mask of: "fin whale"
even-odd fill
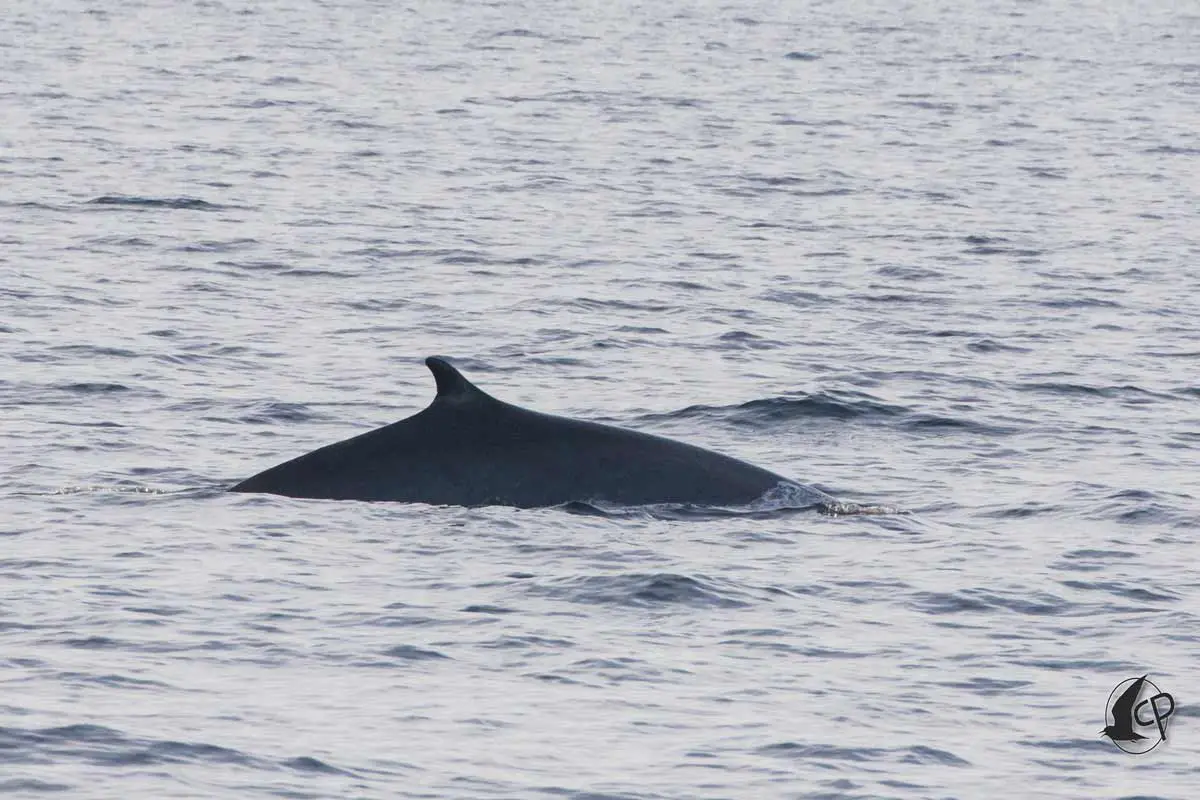
[[[495,399],[472,384],[442,357],[429,357],[425,362],[436,380],[437,395],[429,407],[411,417],[316,450],[266,470],[234,485],[230,491],[264,493],[300,498],[427,503],[432,505],[546,507],[578,501],[626,506],[665,504],[736,506],[750,504],[780,486],[794,487],[808,506],[832,500],[823,493],[737,459],[666,438],[612,426],[534,412]]]

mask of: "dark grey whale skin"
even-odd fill
[[[828,498],[821,493],[750,464],[694,446],[622,428],[533,412],[495,399],[474,386],[443,358],[429,357],[425,362],[435,377],[438,394],[430,406],[412,417],[319,449],[259,473],[233,486],[230,491],[264,493],[300,498],[401,502],[464,506],[550,507],[576,501],[626,506],[661,504],[736,506],[749,504],[783,483],[811,493],[815,504]]]

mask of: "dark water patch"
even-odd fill
[[[272,261],[261,261],[255,260],[249,261],[217,260],[216,265],[221,267],[238,269],[252,271],[264,271],[277,273],[289,270],[291,266],[282,262]]]
[[[107,395],[124,393],[132,390],[123,384],[99,382],[84,382],[78,383],[62,384],[54,387],[60,391],[84,395]]]
[[[357,311],[378,312],[387,312],[396,311],[412,307],[415,301],[407,298],[389,298],[369,297],[353,300],[340,301],[338,304]],[[372,328],[368,329],[355,329],[360,330],[398,331],[403,330],[403,328]],[[337,332],[344,332],[351,329],[343,329]]]
[[[1018,680],[1007,680],[982,677],[975,677],[962,681],[941,681],[938,685],[949,688],[965,690],[974,694],[987,697],[1000,696],[1014,696],[1019,695],[1021,690],[1033,685],[1032,681]]]
[[[492,39],[515,38],[549,39],[547,35],[535,32],[531,30],[522,28],[516,28],[498,32],[491,34],[488,38]]]
[[[1057,309],[1096,308],[1123,308],[1122,304],[1115,301],[1097,298],[1075,296],[1068,297],[1053,298],[1035,301],[1035,304],[1043,307]]]
[[[290,424],[321,419],[325,416],[320,414],[303,404],[280,402],[269,402],[255,405],[253,409],[234,418],[238,422],[252,424]]]
[[[858,652],[828,647],[802,647],[783,641],[768,641],[746,640],[734,638],[720,640],[719,644],[723,646],[739,646],[749,651],[766,651],[785,654],[797,658],[827,660],[861,659],[877,655],[870,652]]]
[[[819,60],[821,56],[812,52],[798,51],[791,51],[784,56],[785,59],[793,61],[803,61],[807,62]]]
[[[1034,178],[1046,180],[1054,180],[1059,181],[1067,179],[1069,171],[1065,168],[1054,167],[1050,167],[1042,165],[1031,165],[1029,166],[1018,166],[1019,169]]]
[[[1010,664],[1017,666],[1068,672],[1076,675],[1083,674],[1113,673],[1130,674],[1138,667],[1135,654],[1130,654],[1130,658],[1135,659],[1133,662],[1110,659],[1055,659],[1051,658],[1035,659],[1013,659]],[[999,638],[996,634],[990,638]]]
[[[158,209],[211,211],[227,210],[234,207],[215,204],[196,198],[187,197],[167,198],[156,198],[136,196],[105,195],[86,202],[89,205],[135,208],[152,210]]]
[[[250,238],[238,238],[224,241],[210,240],[189,243],[172,248],[174,252],[211,254],[212,253],[225,253],[254,247],[261,243],[257,240]]]
[[[1045,251],[1011,246],[1008,239],[996,236],[976,235],[964,236],[964,242],[970,246],[963,252],[973,255],[1004,255],[1022,258],[1035,258],[1043,255]]]
[[[66,646],[77,649],[97,650],[138,649],[136,645],[109,637],[96,635],[85,637],[64,639],[61,643]]]
[[[1180,521],[1187,522],[1187,515],[1162,498],[1147,499],[1139,498],[1123,498],[1118,496],[1097,504],[1087,511],[1087,516],[1092,518],[1111,519],[1128,524],[1156,524]]]
[[[502,650],[513,649],[525,650],[539,648],[556,650],[575,647],[577,642],[566,639],[551,638],[530,634],[523,635],[504,635],[490,641],[479,643],[481,647],[488,649],[498,649]]]
[[[1006,596],[980,589],[965,589],[953,592],[916,592],[909,604],[919,610],[934,615],[970,613],[988,613],[1005,611],[1034,616],[1059,616],[1080,613],[1076,605],[1056,596],[1043,592],[1033,592],[1020,596]]]
[[[461,609],[464,613],[487,614],[499,615],[517,613],[518,610],[499,606],[484,604],[472,604]]]
[[[1062,555],[1063,560],[1073,561],[1077,560],[1084,561],[1108,561],[1116,559],[1134,559],[1138,557],[1138,553],[1133,551],[1111,550],[1081,549],[1067,552]]]
[[[624,325],[616,328],[616,332],[625,333],[635,333],[648,335],[657,334],[665,334],[669,332],[662,328],[657,327]]]
[[[54,783],[33,779],[18,779],[0,780],[0,795],[7,795],[21,793],[44,793],[73,791],[76,787],[68,784]],[[5,760],[0,756],[0,761]]]
[[[916,292],[902,293],[893,291],[880,294],[859,294],[851,295],[851,299],[872,303],[880,303],[892,305],[913,305],[944,306],[948,304],[951,298],[946,293],[920,293]]]
[[[528,589],[533,593],[575,603],[594,605],[609,605],[648,608],[674,605],[701,608],[738,608],[750,605],[747,594],[726,584],[707,579],[669,573],[577,576],[531,585]]]
[[[925,110],[932,110],[947,114],[956,113],[959,109],[959,105],[955,103],[934,101],[926,99],[899,100],[898,105],[910,107]],[[912,96],[915,97],[927,97],[927,95],[922,96]],[[905,97],[905,95],[900,95],[900,97]]]
[[[1005,343],[988,338],[984,338],[967,344],[966,348],[973,352],[981,353],[1004,352],[1027,353],[1032,352],[1032,348],[1024,347]]]
[[[1176,602],[1182,599],[1180,595],[1163,589],[1150,589],[1141,584],[1133,586],[1117,581],[1102,581],[1090,582],[1074,580],[1060,581],[1065,587],[1085,591],[1100,591],[1136,603]]]
[[[278,99],[261,98],[257,98],[252,100],[241,100],[231,101],[227,104],[233,108],[238,108],[254,110],[273,108],[281,108],[311,106],[315,104],[311,101]]]
[[[718,337],[714,349],[721,350],[770,350],[784,347],[785,343],[778,341],[766,339],[750,332],[738,330],[726,332]]]
[[[620,792],[598,792],[586,790],[577,790],[560,787],[538,787],[537,793],[561,796],[567,800],[667,800],[672,795],[666,795],[656,792],[645,792],[637,794],[631,794]]]
[[[734,629],[722,632],[722,635],[735,637],[739,636],[744,637],[779,638],[783,638],[791,634],[781,628],[746,628],[744,629]]]
[[[136,358],[142,355],[131,350],[113,347],[90,345],[61,345],[48,348],[52,351],[79,356],[83,358],[98,357]]]
[[[360,273],[351,270],[343,271],[338,271],[326,269],[309,269],[293,268],[280,271],[277,274],[284,277],[303,278],[358,278]]]
[[[610,685],[616,685],[630,683],[660,683],[676,681],[681,677],[691,675],[689,671],[679,667],[664,669],[653,666],[644,660],[636,657],[592,657],[573,662],[556,674],[577,679],[595,685],[599,682]]]
[[[949,431],[960,431],[981,436],[994,437],[1008,436],[1018,433],[1023,429],[1013,426],[1005,426],[974,421],[966,418],[927,414],[907,414],[900,423],[900,427],[918,433],[930,431],[934,432]]]
[[[286,768],[306,773],[312,773],[328,775],[355,776],[352,772],[337,768],[313,757],[303,756],[279,762]]]
[[[409,661],[440,660],[446,660],[451,657],[437,651],[424,649],[410,645],[398,645],[384,651],[383,655],[393,658]]]
[[[996,519],[1025,519],[1039,516],[1063,514],[1066,510],[1064,506],[1033,501],[1029,501],[1020,505],[992,509],[982,512],[979,516]]]
[[[676,312],[680,310],[675,306],[661,303],[633,301],[620,299],[604,300],[585,297],[569,302],[569,305],[577,306],[583,309],[604,311],[609,310],[632,311],[650,313]]]
[[[102,236],[89,240],[95,246],[101,246],[108,245],[120,247],[151,248],[156,246],[156,243],[150,241],[139,237],[121,236]]]
[[[696,405],[663,414],[652,414],[639,416],[637,421],[652,422],[669,422],[698,420],[707,422],[718,421],[740,427],[755,429],[771,428],[789,422],[816,419],[886,419],[903,415],[907,410],[900,406],[885,404],[865,393],[853,392],[828,392],[754,400],[735,406],[718,406]]]
[[[192,763],[197,764],[234,764],[246,766],[264,766],[259,760],[239,751],[210,744],[130,738],[113,729],[93,724],[77,724],[43,729],[0,728],[0,762],[15,763],[41,763],[74,760],[101,766],[124,766]]]
[[[763,175],[747,174],[742,176],[742,179],[750,183],[757,184],[767,187],[790,187],[809,184],[818,178],[805,176],[787,175]]]
[[[142,754],[147,758],[141,763],[187,763],[257,765],[257,759],[234,749],[203,743],[189,743],[174,741],[161,741],[150,744]]]
[[[0,620],[0,632],[13,631],[28,631],[48,628],[48,626],[41,624],[34,624],[17,621],[5,620]]]
[[[923,745],[916,745],[906,749],[907,753],[899,760],[903,763],[916,764],[930,764],[955,767],[971,766],[971,762],[948,751]]]
[[[894,762],[914,764],[930,764],[955,767],[970,766],[970,762],[947,751],[922,745],[897,748],[859,747],[844,747],[828,744],[806,744],[789,741],[760,747],[755,752],[761,755],[807,761],[847,761],[859,763],[872,762]]]
[[[770,183],[765,179],[756,180],[750,176],[742,176],[749,185],[743,186],[722,184],[713,188],[718,193],[723,195],[741,198],[758,198],[768,194],[785,194],[792,197],[814,199],[818,198],[843,196],[857,193],[854,189],[842,187],[806,190],[795,188],[790,184],[784,183]]]
[[[1152,392],[1133,385],[1105,386],[1097,386],[1060,382],[1030,382],[1011,384],[1011,388],[1021,393],[1043,393],[1066,397],[1079,397],[1123,400],[1126,404],[1135,405],[1149,404],[1157,400],[1173,400],[1172,394]]]
[[[1149,154],[1182,155],[1200,155],[1200,148],[1171,145],[1160,145],[1143,151],[1144,153]]]
[[[877,275],[909,281],[935,280],[944,278],[945,274],[940,271],[908,265],[889,265],[876,270]]]
[[[759,295],[759,298],[770,302],[774,302],[797,307],[821,305],[833,305],[842,302],[837,298],[805,290],[772,290]]]
[[[188,614],[190,612],[186,609],[165,607],[127,607],[123,610],[133,613],[162,617],[170,617]]]
[[[164,689],[172,689],[170,685],[161,681],[134,678],[113,674],[98,675],[78,672],[62,672],[57,674],[56,679],[69,683],[93,684],[109,688],[158,691]]]

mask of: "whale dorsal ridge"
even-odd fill
[[[462,376],[460,372],[442,357],[432,356],[425,359],[425,364],[431,371],[435,379],[437,392],[436,400],[441,401],[461,402],[473,398],[487,397],[487,395]]]

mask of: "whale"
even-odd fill
[[[294,498],[421,503],[440,506],[542,508],[580,503],[624,507],[668,504],[725,507],[750,505],[780,490],[789,497],[788,506],[819,506],[833,499],[822,492],[743,461],[690,444],[621,427],[541,413],[498,400],[469,382],[446,358],[434,356],[424,360],[436,383],[436,396],[427,408],[408,418],[320,448],[255,474],[231,487],[232,492],[273,494]]]

